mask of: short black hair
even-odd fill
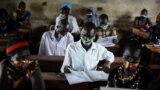
[[[96,29],[96,27],[94,23],[90,22],[86,22],[85,24],[84,22],[83,28],[94,29]]]
[[[101,14],[100,17],[102,19],[107,19],[108,21],[108,15],[106,14]]]
[[[24,7],[25,8],[26,7],[26,3],[23,1],[20,2],[18,7],[21,8],[19,7]]]
[[[92,11],[89,7],[87,10],[86,8],[86,13],[88,13],[92,12]]]
[[[141,10],[141,15],[145,13],[143,12],[147,12],[148,14],[148,10],[144,8],[144,9]]]
[[[142,52],[143,48],[141,43],[138,39],[134,38],[129,38],[126,43],[125,48],[124,46],[124,51],[127,49],[131,52],[133,53],[137,50],[139,49],[140,50],[140,54],[137,56],[141,56],[142,54]]]
[[[27,4],[23,1],[22,1],[18,4],[21,5],[25,5]]]

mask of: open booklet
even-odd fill
[[[71,73],[66,73],[65,75],[70,85],[73,84],[81,83],[83,82],[87,82],[102,81],[107,81],[108,79],[108,74],[103,71],[75,71],[71,70],[70,69]]]
[[[105,47],[110,47],[115,46],[115,43],[113,43],[114,38],[116,41],[117,37],[118,36],[108,36],[110,37],[100,38],[95,42],[98,43]]]

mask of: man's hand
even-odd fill
[[[69,69],[71,69],[71,67],[69,66],[65,66],[64,69],[64,73],[71,73]]]
[[[99,71],[103,71],[107,73],[109,72],[109,65],[108,67],[109,62],[107,62],[104,60],[103,60],[99,62],[97,66],[97,70]]]
[[[70,69],[71,70],[72,70],[76,71],[76,69],[74,69],[70,66],[65,66],[64,69],[64,73],[71,73]]]

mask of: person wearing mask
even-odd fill
[[[30,12],[26,10],[26,3],[22,1],[21,1],[18,6],[18,9],[17,10],[13,12],[13,17],[18,23],[20,28],[30,28],[30,21],[31,13]]]
[[[109,22],[108,15],[104,14],[101,14],[99,17],[99,24],[100,22],[99,27],[101,32],[102,30],[102,37],[115,36],[117,35],[117,33],[115,29],[109,25]]]
[[[72,33],[76,34],[74,33],[79,33],[79,27],[77,21],[75,17],[71,15],[72,4],[67,2],[65,2],[61,4],[61,12],[57,18],[56,16],[55,30],[58,28],[59,28],[59,21],[61,21],[61,19],[65,17],[66,21],[68,22],[67,26],[68,30],[68,32]]]
[[[44,32],[44,34],[42,36],[40,44],[39,51],[38,55],[53,55],[64,56],[66,51],[66,49],[69,43],[75,42],[74,41],[74,39],[71,33],[69,32],[68,31],[68,21],[66,21],[65,17],[64,19],[65,15],[59,22],[59,27],[57,29],[49,31]]]
[[[26,59],[28,58],[30,54],[29,49],[29,43],[24,40],[20,38],[14,38],[8,42],[7,45],[6,52],[7,58],[2,60],[0,63],[0,88],[3,90],[45,90],[45,86],[44,81],[42,77],[40,68],[39,67],[38,61]]]
[[[3,8],[0,8],[0,37],[14,36],[18,35],[17,34],[17,25],[16,21],[13,20],[8,14],[7,10]]]
[[[148,31],[149,27],[153,26],[152,25],[152,23],[149,17],[148,16],[148,10],[146,9],[142,9],[140,15],[141,16],[137,16],[134,21],[134,24],[132,30],[133,34],[137,35],[139,37],[145,38],[144,39],[149,37],[150,33],[149,29]]]
[[[98,70],[102,70],[107,72],[109,67],[110,67],[110,64],[114,61],[114,57],[113,53],[109,51],[104,47],[98,44],[93,42],[95,38],[96,33],[95,28],[96,27],[92,22],[88,22],[86,23],[85,23],[82,30],[81,31],[81,39],[79,41],[69,44],[67,48],[63,64],[62,63],[61,72],[64,73],[69,73],[70,71],[70,69],[78,71],[90,71],[94,70],[94,71]],[[103,61],[103,63],[99,63]]]
[[[89,22],[90,22],[94,23],[97,28],[99,25],[99,18],[97,14],[95,9],[91,7],[86,10],[86,15],[84,19],[84,23]]]
[[[109,25],[108,17],[109,16],[105,14],[101,14],[99,18],[100,25],[99,26],[97,30],[97,38],[95,39],[95,43],[96,42],[106,47],[114,46],[117,42],[118,44],[118,38],[116,30]]]
[[[128,40],[125,46],[123,55],[124,61],[122,65],[120,65],[114,69],[110,71],[108,81],[108,86],[111,87],[122,88],[139,89],[147,89],[150,82],[154,79],[153,74],[149,69],[143,66],[142,66],[139,64],[141,60],[142,51],[142,47],[141,43],[136,39],[132,38]]]

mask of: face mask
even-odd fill
[[[126,61],[129,63],[134,64],[135,64],[139,63],[140,59],[139,55],[140,51],[138,50],[135,51],[133,55],[133,52],[132,54],[128,51],[130,50],[126,50],[123,55],[123,57],[125,60]]]
[[[82,37],[81,39],[83,44],[86,46],[90,46],[93,42],[94,41],[94,37],[92,38]]]
[[[101,25],[101,27],[103,30],[107,30],[108,29],[108,25]]]
[[[65,22],[61,20],[61,22],[60,20],[57,26],[57,29],[55,30],[57,34],[58,33],[59,35],[59,33],[64,36],[65,35],[68,30],[69,32],[69,24],[66,23],[68,22]]]
[[[141,15],[141,17],[147,18],[149,16],[145,15]]]
[[[27,50],[24,50],[15,54],[16,55],[11,56],[11,61],[18,60],[20,61],[25,59],[29,57],[30,53],[29,50],[25,49]]]

